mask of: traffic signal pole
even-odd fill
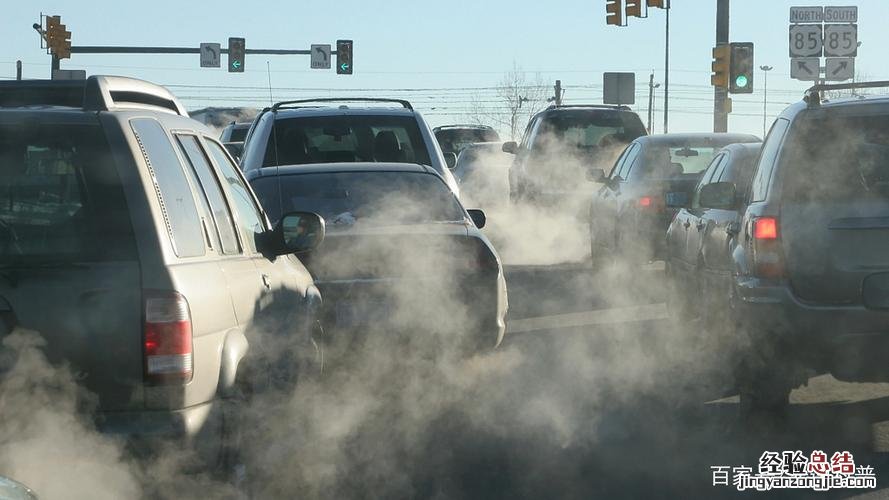
[[[716,86],[714,89],[714,111],[713,132],[727,132],[728,120],[727,105],[728,89]],[[729,44],[729,8],[730,0],[717,0],[716,23],[716,45],[725,44]]]
[[[666,1],[665,15],[666,19],[665,24],[665,60],[664,83],[664,116],[663,133],[668,133],[669,101],[669,38],[669,24],[671,5],[671,0]]]

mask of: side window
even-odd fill
[[[766,139],[761,151],[756,171],[753,178],[751,188],[751,201],[761,201],[765,200],[769,184],[777,157],[779,153],[783,138],[789,126],[789,121],[785,119],[777,119],[773,125]]]
[[[163,210],[168,231],[171,236],[175,253],[180,257],[191,257],[204,255],[206,248],[200,220],[193,196],[180,161],[164,129],[155,119],[139,118],[130,122],[154,181],[154,186]]]
[[[719,163],[713,171],[711,176],[708,178],[707,183],[712,183],[719,182],[728,165],[731,163],[731,155],[727,153],[722,155]]]
[[[255,242],[255,236],[263,233],[265,229],[261,213],[249,188],[244,181],[237,168],[231,161],[218,143],[211,140],[205,140],[208,150],[223,176],[223,182],[227,184],[232,195],[235,210],[238,216],[238,223],[247,239],[251,250],[256,251]]]
[[[229,207],[221,190],[219,181],[201,147],[196,136],[192,135],[177,135],[176,138],[185,154],[198,181],[198,188],[205,196],[211,211],[214,225],[221,245],[222,253],[228,255],[240,253],[234,225]]]
[[[607,172],[608,177],[611,178],[619,172],[622,165],[629,153],[632,148],[632,144],[631,146],[626,147],[619,157],[617,159],[612,167],[609,172]]]
[[[628,179],[630,171],[634,163],[638,157],[641,150],[641,146],[637,143],[631,145],[631,150],[629,150],[625,159],[619,170],[618,175],[624,180]]]
[[[728,162],[726,154],[719,154],[713,159],[696,187],[694,191],[691,207],[692,210],[700,209],[700,205],[699,201],[701,188],[719,178],[719,174]]]
[[[534,129],[539,121],[539,119],[535,118],[530,121],[526,128],[523,135],[520,145],[521,149],[522,148],[528,149],[531,139],[532,130]]]

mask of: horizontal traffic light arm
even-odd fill
[[[200,54],[200,47],[145,47],[123,46],[71,46],[71,53],[115,54],[148,54]],[[263,55],[311,55],[311,49],[252,49],[248,48],[243,51],[248,55],[252,54]],[[228,49],[223,47],[219,49],[222,54],[228,54]],[[337,55],[337,51],[333,50],[331,55]]]

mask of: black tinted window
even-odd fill
[[[403,172],[352,172],[348,173],[318,173],[259,178],[253,182],[257,193],[272,219],[278,219],[282,213],[293,211],[308,211],[318,213],[332,226],[357,224],[380,225],[407,223],[463,221],[464,215],[462,209],[450,190],[438,177],[430,174]],[[281,194],[279,203],[278,185],[279,179],[281,183]]]
[[[178,135],[177,139],[185,152],[198,181],[200,189],[206,197],[209,206],[212,213],[213,222],[222,247],[222,254],[236,254],[240,251],[230,210],[220,187],[219,182],[195,136],[189,135]]]
[[[209,151],[220,170],[233,198],[234,207],[238,215],[238,222],[252,250],[256,250],[255,241],[257,235],[265,231],[261,213],[255,203],[249,188],[242,179],[237,168],[229,159],[220,145],[212,141],[207,141]]]
[[[552,149],[577,148],[581,150],[595,148],[607,148],[624,145],[645,134],[644,126],[634,113],[609,111],[592,112],[576,112],[553,114],[544,119],[534,136],[532,148]]]
[[[181,164],[167,135],[159,123],[152,119],[132,119],[131,125],[141,146],[155,182],[155,186],[163,206],[176,254],[181,257],[187,257],[205,255],[205,245],[201,225],[194,199]]]
[[[440,130],[435,133],[437,139],[441,147],[442,151],[458,153],[468,146],[472,144],[483,142],[496,142],[500,140],[499,136],[496,131],[490,129],[478,128],[454,128]]]
[[[21,262],[127,260],[136,258],[135,242],[125,199],[108,144],[100,127],[92,125],[51,125],[27,126],[17,125],[0,125],[0,262],[7,264]]]
[[[340,162],[402,162],[432,165],[416,119],[410,116],[370,116],[348,115],[281,119],[274,122],[274,135],[270,139],[263,165],[268,166]]]
[[[751,184],[751,201],[760,201],[765,200],[772,171],[774,167],[774,163],[779,153],[783,139],[788,127],[789,123],[786,119],[778,119],[774,123],[763,145],[759,160],[758,165]]]
[[[794,200],[840,202],[870,199],[889,200],[889,115],[865,116],[841,116],[812,113],[799,119],[788,137],[781,160],[785,196]]]

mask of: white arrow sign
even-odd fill
[[[310,58],[310,67],[313,69],[331,69],[331,44],[312,44],[310,50],[311,53]]]
[[[831,81],[843,81],[852,79],[854,76],[854,67],[855,59],[852,57],[839,57],[837,58],[826,58],[825,72],[824,79]]]
[[[791,78],[806,81],[816,81],[819,79],[820,71],[820,58],[816,57],[812,57],[810,58],[791,58]]]
[[[220,59],[221,47],[219,43],[200,43],[200,67],[220,67]]]

